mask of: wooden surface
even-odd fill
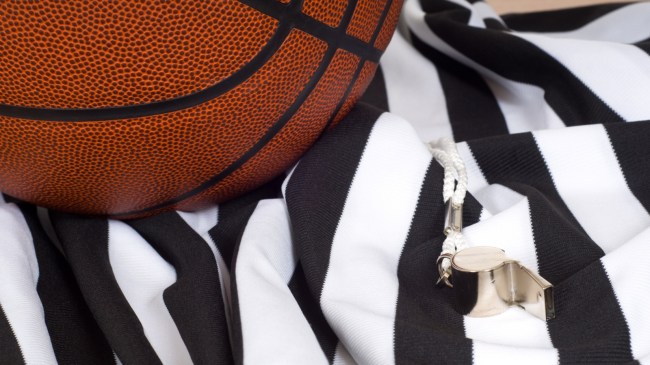
[[[630,0],[486,0],[498,13],[523,12],[556,9],[590,5],[602,3],[623,2],[630,2]]]

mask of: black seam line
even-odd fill
[[[239,0],[244,4],[278,20],[278,28],[269,41],[253,59],[233,74],[215,85],[194,93],[166,100],[144,104],[117,107],[60,109],[52,108],[37,108],[0,104],[0,116],[23,119],[58,122],[98,122],[110,120],[129,119],[168,113],[186,109],[210,101],[231,90],[256,73],[276,52],[282,45],[293,28],[297,29],[327,42],[329,46],[335,45],[340,48],[364,58],[377,62],[383,52],[373,47],[374,42],[368,44],[341,31],[340,27],[332,28],[306,15],[301,12],[302,1],[293,1],[289,4],[284,4],[274,1]],[[349,24],[342,19],[341,23]]]
[[[330,44],[336,44],[340,48],[375,62],[379,61],[382,51],[374,47],[374,41],[367,43],[350,35],[345,32],[341,32],[341,27],[333,28],[301,12],[293,18],[295,28],[322,40]],[[261,0],[239,0],[244,4],[277,19],[283,15],[285,5],[276,1]],[[350,24],[342,19],[340,23]],[[378,28],[381,29],[381,21]]]
[[[305,87],[287,110],[275,124],[269,128],[263,137],[259,140],[245,153],[225,169],[195,188],[164,202],[141,210],[113,214],[109,215],[114,218],[127,217],[141,214],[165,208],[189,198],[213,186],[238,169],[242,166],[268,143],[272,140],[275,136],[289,121],[302,105],[319,83],[321,78],[329,66],[338,48],[336,42],[328,47],[318,67],[310,79]],[[348,3],[348,7],[338,28],[338,32],[345,32],[350,21],[354,10],[356,8],[357,0],[352,0]]]
[[[364,66],[367,59],[362,57],[356,70],[352,77],[351,81],[346,90],[342,98],[327,123],[324,130],[330,129],[329,128],[347,100],[362,71]],[[373,45],[381,32],[383,28],[384,23],[393,4],[393,0],[389,0],[386,4],[379,19],[378,26],[376,27],[369,44]],[[379,61],[370,60],[376,63]]]

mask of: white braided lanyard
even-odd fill
[[[441,164],[444,169],[443,190],[443,200],[447,206],[445,220],[445,226],[443,231],[446,236],[442,246],[442,251],[437,261],[440,278],[438,282],[444,282],[448,287],[453,287],[450,281],[451,269],[451,259],[455,253],[465,248],[464,238],[462,234],[462,208],[467,190],[468,179],[464,163],[459,154],[455,144],[451,139],[443,138],[436,143],[430,142],[427,145],[434,158]]]

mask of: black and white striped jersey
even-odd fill
[[[602,5],[576,9],[499,16],[483,1],[445,0],[406,0],[400,26],[382,60],[381,67],[363,99],[340,125],[325,134],[288,174],[238,199],[197,212],[173,212],[143,219],[123,221],[85,217],[43,210],[7,196],[0,203],[0,364],[550,364],[650,364],[650,121],[650,31],[650,3]],[[452,136],[467,167],[469,186],[464,212],[464,236],[469,246],[496,245],[555,285],[556,318],[545,323],[516,307],[494,317],[477,318],[460,315],[452,307],[453,289],[437,286],[436,262],[444,237],[443,171],[422,142]]]

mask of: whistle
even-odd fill
[[[451,260],[451,267],[456,310],[461,314],[476,317],[492,316],[503,312],[510,307],[517,306],[543,320],[549,320],[555,318],[555,311],[552,284],[517,261],[506,257],[504,251],[496,247],[480,246],[463,249],[456,253]]]

